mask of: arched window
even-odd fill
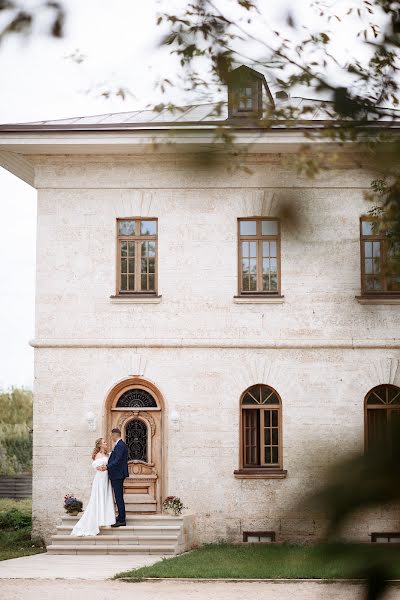
[[[241,396],[241,451],[240,470],[234,473],[239,474],[243,472],[273,472],[282,471],[282,433],[281,400],[277,392],[272,388],[263,384],[258,384],[250,387]]]
[[[138,387],[133,389],[129,389],[120,396],[116,405],[117,408],[147,408],[151,407],[153,408],[157,408],[157,403],[152,395],[147,391]]]
[[[400,426],[400,388],[394,385],[388,384],[384,384],[372,388],[368,393],[365,399],[365,441],[367,449],[378,445],[387,444],[391,445],[391,434],[396,432]]]

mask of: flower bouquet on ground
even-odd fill
[[[182,509],[187,508],[183,504],[179,497],[173,496],[167,496],[163,502],[163,507],[165,511],[172,513],[176,516],[180,515],[182,511]]]
[[[78,515],[78,513],[82,511],[83,507],[83,503],[79,500],[72,494],[66,494],[64,497],[64,508],[68,515],[74,516]]]

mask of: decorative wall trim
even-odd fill
[[[30,345],[35,348],[161,348],[185,348],[250,349],[334,349],[400,349],[400,338],[392,339],[373,339],[327,340],[321,339],[289,340],[253,341],[235,341],[230,340],[224,341],[211,339],[207,341],[203,339],[199,340],[194,339],[186,341],[177,339],[161,340],[150,339],[146,340],[141,339],[123,340],[99,340],[91,339],[83,340],[61,339],[35,339],[30,341]]]

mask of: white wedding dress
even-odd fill
[[[100,526],[109,526],[116,522],[113,493],[107,470],[101,471],[96,470],[92,486],[91,495],[83,515],[74,527],[71,533],[72,536],[93,536],[98,534],[100,530]],[[91,466],[95,469],[99,466],[108,464],[108,456],[104,456],[93,461]]]

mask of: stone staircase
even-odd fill
[[[175,555],[190,549],[194,546],[194,518],[192,514],[186,514],[179,516],[173,516],[162,514],[149,515],[143,514],[134,515],[127,515],[127,526],[118,528],[102,527],[98,536],[72,537],[70,534],[73,527],[80,517],[64,516],[60,525],[57,526],[57,533],[51,537],[51,544],[46,547],[49,554],[68,554],[72,555],[83,554],[89,555],[94,554],[142,554]]]

